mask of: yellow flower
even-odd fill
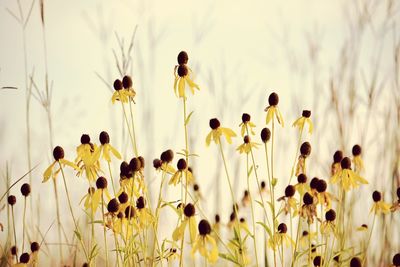
[[[300,244],[300,248],[304,249],[304,250],[308,248],[309,246],[309,240],[313,241],[314,240],[316,239],[317,235],[317,233],[313,232],[309,233],[308,231],[304,231],[303,230],[302,235],[299,240]]]
[[[93,187],[89,187],[88,189],[88,193],[81,199],[80,203],[82,203],[82,201],[84,201],[84,205],[85,209],[89,209],[92,205],[93,194],[94,194],[96,189]]]
[[[271,237],[268,241],[269,248],[270,246],[274,251],[278,249],[281,246],[289,247],[290,246],[295,244],[295,243],[287,234],[287,227],[285,223],[281,223],[278,227],[278,231],[277,232],[273,234],[272,239]]]
[[[303,142],[301,146],[300,147],[300,153],[296,166],[295,175],[297,176],[301,174],[302,173],[306,174],[306,160],[309,156],[311,152],[311,146],[309,142]],[[293,171],[292,169],[292,173],[293,175]]]
[[[333,176],[338,172],[341,170],[341,162],[343,158],[343,152],[339,150],[335,152],[333,156],[333,162],[331,168],[331,176]]]
[[[43,183],[50,179],[51,176],[54,180],[55,179],[61,170],[61,168],[59,168],[54,171],[54,167],[57,163],[62,166],[66,165],[78,171],[80,170],[78,166],[71,162],[65,159],[64,158],[64,151],[62,147],[58,146],[56,146],[53,151],[53,156],[55,160],[45,171],[43,175]]]
[[[184,218],[174,231],[172,236],[174,241],[176,241],[181,240],[185,232],[187,224],[189,224],[190,239],[192,244],[194,242],[196,235],[196,225],[195,212],[195,208],[193,204],[189,203],[184,207]]]
[[[242,123],[240,123],[239,127],[241,127],[241,135],[243,138],[247,131],[248,131],[253,135],[255,135],[255,133],[253,129],[254,127],[255,129],[256,125],[250,121],[250,115],[246,113],[243,113],[242,116]]]
[[[307,182],[307,176],[304,174],[302,173],[298,175],[297,178],[298,183],[295,186],[296,191],[299,192],[300,196],[303,196],[305,193],[306,192],[310,191],[310,187],[308,183]]]
[[[100,146],[95,152],[94,157],[97,161],[99,159],[101,154],[102,154],[104,159],[108,162],[111,162],[110,151],[117,159],[121,159],[122,158],[120,154],[114,147],[109,144],[110,140],[110,138],[107,132],[103,131],[104,132],[101,132],[99,137],[101,145]]]
[[[92,192],[91,199],[90,207],[94,208],[93,209],[93,212],[97,212],[96,211],[102,200],[103,192],[108,200],[112,199],[108,191],[107,186],[108,184],[106,178],[102,177],[99,177],[96,181],[96,186],[97,188],[93,194]],[[105,205],[105,203],[102,203],[102,205]]]
[[[178,65],[175,66],[174,71],[175,80],[174,81],[174,91],[176,95],[178,89],[178,97],[181,97],[186,98],[185,90],[186,84],[188,85],[193,95],[195,93],[194,89],[200,90],[199,86],[195,83],[193,82],[192,78],[193,74],[191,69],[187,66],[188,57],[186,52],[183,51],[179,53],[178,58]]]
[[[372,196],[374,203],[370,211],[370,212],[378,215],[381,213],[386,214],[390,212],[390,204],[386,203],[382,200],[382,194],[378,191],[374,191],[372,195]]]
[[[314,217],[318,216],[317,215],[315,202],[314,204],[314,198],[310,193],[306,192],[303,197],[303,203],[304,203],[299,210],[299,215],[304,218],[306,218],[308,223],[311,224],[314,222]]]
[[[99,171],[100,171],[100,165],[99,161],[95,157],[95,151],[98,150],[97,146],[90,143],[90,137],[84,134],[81,138],[81,144],[77,148],[77,157],[75,161],[80,170],[77,175],[78,177],[85,171],[86,176],[89,181],[95,181]]]
[[[193,177],[192,172],[189,171],[187,167],[187,163],[186,163],[185,159],[179,159],[177,165],[178,170],[177,170],[171,178],[169,182],[169,185],[173,185],[172,184],[175,186],[182,181],[181,180],[181,179],[185,174],[186,172],[186,182],[187,184],[191,184],[193,181]]]
[[[28,266],[28,264],[32,263],[31,255],[30,255],[27,253],[23,253],[20,257],[19,261],[20,261],[19,263],[15,264],[12,265],[15,267],[24,267]]]
[[[113,86],[115,90],[111,99],[113,104],[117,101],[121,101],[123,103],[128,103],[131,98],[132,102],[136,94],[135,90],[132,87],[132,81],[130,77],[128,76],[124,76],[123,81],[119,80],[120,79],[115,80]]]
[[[294,216],[297,216],[298,212],[298,207],[297,209],[298,204],[296,199],[294,197],[296,191],[295,186],[291,185],[288,185],[285,189],[285,195],[279,198],[278,197],[278,201],[284,201],[285,203],[284,207],[284,211],[286,215],[290,213],[291,214]]]
[[[350,190],[351,188],[355,188],[357,187],[361,184],[368,184],[368,181],[367,181],[352,170],[351,169],[351,161],[348,157],[344,157],[341,162],[341,170],[331,177],[331,183],[334,184],[340,182],[342,187],[346,191]]]
[[[353,159],[354,166],[355,168],[355,172],[358,173],[359,173],[364,170],[364,165],[363,161],[361,157],[362,149],[360,145],[354,145],[352,149]]]
[[[269,103],[269,106],[263,110],[267,112],[266,120],[266,124],[270,124],[269,123],[275,116],[278,122],[278,123],[282,125],[283,128],[284,124],[284,123],[282,115],[277,105],[278,105],[279,101],[279,96],[274,92],[275,93],[271,93],[268,99]]]
[[[238,146],[236,150],[239,151],[240,154],[245,153],[247,154],[250,153],[253,148],[257,149],[260,144],[253,142],[250,141],[250,137],[247,135],[245,136],[244,137],[244,143],[239,146]]]
[[[320,230],[322,234],[329,235],[327,234],[334,233],[332,234],[336,235],[336,227],[334,223],[334,222],[336,218],[336,213],[334,210],[330,209],[325,214],[325,219],[327,219],[323,222],[322,222]]]
[[[154,218],[149,209],[145,207],[145,200],[142,195],[137,199],[136,204],[136,206],[138,214],[137,215],[139,223],[140,228],[146,228],[155,222]]]
[[[318,204],[320,204],[325,207],[325,210],[329,210],[331,207],[331,201],[332,199],[337,201],[337,200],[333,195],[326,191],[327,187],[327,183],[322,179],[318,179],[316,183],[316,188],[317,194],[316,194],[318,202]]]
[[[310,134],[312,134],[313,128],[313,124],[310,118],[311,114],[311,111],[307,110],[303,110],[302,115],[302,116],[295,121],[292,126],[294,127],[298,127],[301,132],[304,128],[305,124],[308,124],[308,129]]]
[[[368,226],[366,224],[362,224],[361,226],[356,229],[357,231],[362,232],[366,232],[368,230]]]
[[[209,146],[211,142],[212,141],[213,141],[217,144],[219,144],[221,135],[222,136],[224,136],[229,144],[233,143],[232,142],[232,137],[235,137],[236,135],[233,130],[232,130],[228,128],[220,127],[220,123],[218,119],[215,118],[210,120],[209,124],[212,130],[211,131],[207,136],[206,139],[206,145]]]
[[[199,234],[192,248],[192,255],[194,255],[198,250],[202,256],[206,258],[209,263],[214,263],[217,261],[219,252],[217,244],[213,237],[210,235],[211,231],[211,227],[208,221],[203,219],[199,222],[198,228]]]

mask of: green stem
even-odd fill
[[[59,249],[60,263],[62,263],[63,259],[62,245],[61,230],[62,225],[61,224],[60,209],[58,192],[56,179],[51,179],[53,180],[53,184],[56,201],[56,209],[58,234]]]
[[[24,251],[25,240],[26,230],[26,203],[27,201],[25,196],[24,198],[24,203],[23,218],[23,236],[22,247],[22,251]]]
[[[138,157],[139,156],[137,146],[137,144],[135,130],[135,126],[134,121],[132,107],[131,100],[129,97],[129,104],[130,112],[132,127],[133,142],[134,150],[136,157]]]
[[[106,262],[106,266],[108,266],[108,247],[107,243],[106,228],[105,216],[103,215],[105,214],[104,209],[104,204],[105,206],[104,199],[103,189],[101,193],[102,205],[102,211],[103,227],[103,231],[105,247],[105,254]]]
[[[122,100],[121,103],[123,111],[125,121],[127,128],[131,141],[134,151],[135,149],[135,142],[132,134],[130,128],[126,112],[124,104],[123,105]],[[121,95],[119,91],[120,99],[121,99]],[[137,154],[137,151],[135,151],[135,154]]]
[[[253,203],[253,199],[251,193],[250,185],[249,162],[249,158],[248,154],[246,154],[246,158],[247,180],[247,186],[250,200],[251,212],[252,218],[253,232],[253,236],[254,250],[256,261],[256,266],[259,266],[257,249],[256,234],[256,229],[255,220]]]
[[[367,254],[370,243],[371,237],[372,237],[373,229],[375,224],[376,218],[376,213],[374,213],[373,221],[372,225],[368,239],[367,243],[363,257],[363,266],[365,263],[367,258]]]
[[[271,142],[271,177],[273,181],[274,179],[274,128],[275,128],[274,124],[274,120],[272,120],[272,129],[271,133],[272,137]],[[271,190],[271,195],[272,213],[273,227],[273,231],[274,233],[276,229],[275,216],[275,198],[274,194],[275,186],[271,184],[272,192]],[[274,266],[276,267],[276,253],[274,249]]]
[[[13,223],[13,227],[14,239],[14,243],[16,250],[16,261],[17,263],[19,262],[18,251],[17,242],[16,233],[15,224],[14,209],[12,205],[11,207],[12,219]]]

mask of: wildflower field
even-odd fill
[[[400,267],[400,2],[395,0],[307,1],[255,1],[251,3],[232,3],[228,1],[121,1],[89,3],[82,1],[4,0],[0,7],[0,58],[0,266],[301,266]]]

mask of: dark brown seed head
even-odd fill
[[[120,171],[121,175],[126,176],[126,177],[130,176],[130,172],[131,170],[129,164],[125,161],[123,161],[120,165]]]
[[[56,161],[57,161],[64,158],[64,151],[62,147],[58,146],[56,146],[53,151],[53,156]]]
[[[26,264],[29,262],[30,256],[28,253],[23,253],[20,257],[20,262]]]
[[[132,88],[133,83],[131,77],[129,76],[124,76],[122,82],[123,87],[126,89]]]
[[[353,156],[357,156],[361,155],[362,151],[362,149],[360,145],[357,144],[353,146],[352,151]]]
[[[214,130],[220,127],[220,123],[218,119],[216,118],[212,118],[214,119],[210,119],[209,124],[209,126],[212,127],[210,128]]]
[[[22,185],[20,190],[22,195],[26,197],[30,194],[31,190],[31,188],[29,184],[27,183],[25,183]]]
[[[400,187],[398,187],[397,190],[396,194],[397,192],[397,196],[399,199],[400,201]]]
[[[241,217],[243,218],[240,218],[240,223],[245,223],[245,218]]]
[[[311,111],[309,110],[303,110],[302,112],[302,116],[308,118],[311,116]]]
[[[80,139],[82,145],[83,144],[89,144],[90,142],[90,136],[86,134],[83,134]]]
[[[250,144],[250,137],[247,135],[245,135],[244,138],[244,143],[248,144],[249,142]]]
[[[145,166],[145,159],[141,156],[138,157],[138,158],[140,162],[141,168],[142,170]]]
[[[234,212],[233,211],[230,215],[230,222],[233,222],[236,218],[236,213]]]
[[[238,203],[235,203],[232,207],[232,211],[235,211],[236,208],[236,211],[239,211],[239,207]]]
[[[8,204],[12,206],[15,205],[16,201],[16,197],[13,195],[9,195],[7,199],[8,200]]]
[[[318,192],[321,193],[325,192],[327,188],[327,184],[325,180],[321,179],[319,180],[318,180],[316,189],[317,189]]]
[[[121,81],[122,80],[117,79],[116,81],[115,79],[113,86],[116,91],[123,89],[123,85]]]
[[[250,191],[246,190],[244,192],[244,197],[248,197],[249,196],[249,192]]]
[[[17,247],[16,246],[12,246],[10,250],[12,255],[16,255],[18,251]]]
[[[343,152],[339,150],[335,152],[333,156],[333,159],[334,163],[340,163],[342,161],[343,157]]]
[[[127,203],[127,202],[129,198],[127,193],[126,192],[122,192],[118,197],[119,202],[122,204]]]
[[[193,190],[197,192],[198,190],[199,192],[199,185],[198,184],[194,184],[193,189]]]
[[[193,175],[193,169],[190,165],[188,168],[188,171],[192,173]]]
[[[250,121],[251,117],[249,114],[245,113],[243,113],[242,116],[242,122],[245,123],[246,123]]]
[[[137,158],[132,158],[129,164],[130,170],[133,172],[137,172],[139,171],[141,167],[141,163],[139,159]]]
[[[145,206],[145,198],[144,200],[143,196],[141,196],[137,199],[136,203],[136,207],[139,209],[143,209]]]
[[[395,254],[392,261],[393,265],[397,266],[396,267],[400,266],[400,253],[396,253],[398,254]]]
[[[188,54],[184,51],[182,51],[178,54],[177,59],[179,65],[187,64],[188,62]]]
[[[374,191],[372,195],[373,200],[374,202],[378,202],[381,201],[382,197],[381,193],[378,191]]]
[[[341,256],[337,255],[332,259],[336,262],[339,263],[340,259],[340,257]]]
[[[271,136],[271,133],[269,129],[267,128],[263,128],[260,135],[261,136],[261,140],[265,143],[269,141]]]
[[[368,225],[366,224],[362,224],[361,227],[368,229]]]
[[[344,157],[341,161],[341,165],[342,169],[351,169],[351,162],[350,158],[346,157]]]
[[[312,244],[311,247],[311,249],[312,247],[311,252],[314,253],[316,252],[316,248],[315,244]]]
[[[183,159],[179,159],[177,163],[177,167],[179,171],[180,170],[181,171],[186,169],[187,168],[187,164],[185,159],[181,158]]]
[[[185,206],[184,211],[184,213],[186,217],[191,217],[195,215],[195,208],[193,204],[189,203]]]
[[[307,192],[306,192],[303,197],[303,202],[305,205],[309,205],[313,204],[313,197]]]
[[[218,223],[220,222],[220,216],[221,215],[217,214],[215,216],[215,222]]]
[[[298,183],[306,183],[307,181],[307,176],[304,174],[302,173],[298,175],[297,179]]]
[[[199,234],[203,236],[207,235],[211,233],[211,227],[208,221],[204,219],[200,221],[198,225]]]
[[[83,267],[89,267],[89,264],[85,262],[82,266]]]
[[[336,218],[336,212],[333,210],[332,209],[328,210],[325,214],[325,219],[328,221],[334,221]]]
[[[300,148],[300,152],[302,156],[307,157],[310,155],[311,151],[311,146],[309,142],[304,142],[301,146]]]
[[[295,191],[296,191],[294,186],[292,185],[288,185],[285,189],[285,196],[288,197],[293,197],[295,193]]]
[[[127,206],[125,210],[125,217],[130,219],[134,217],[135,213],[135,211],[134,207],[130,205],[131,206]]]
[[[316,256],[313,260],[313,265],[316,266],[321,266],[322,264],[322,260],[321,256]]]
[[[361,258],[355,257],[353,257],[350,262],[350,267],[362,267],[362,263],[360,259]]]
[[[178,69],[177,70],[178,76],[183,77],[187,75],[188,73],[188,67],[185,65],[179,65]]]
[[[267,186],[266,185],[265,181],[261,181],[261,183],[260,184],[262,189],[263,189]]]
[[[161,167],[162,163],[162,161],[161,160],[156,158],[156,159],[153,160],[153,166],[155,169],[159,169]]]
[[[306,236],[310,233],[307,231],[303,231],[302,234],[302,236]]]
[[[117,214],[117,218],[120,219],[124,218],[125,216],[123,212],[120,212]]]
[[[279,101],[279,97],[277,93],[274,92],[270,94],[268,100],[270,106],[274,106],[278,105]]]
[[[104,177],[99,177],[96,181],[96,187],[99,189],[103,189],[107,188],[108,183],[107,182],[106,178]]]
[[[287,232],[287,227],[285,223],[280,223],[282,224],[279,224],[278,228],[278,232],[283,234]]]
[[[103,145],[108,144],[110,142],[110,138],[108,133],[104,131],[102,131],[99,136],[100,143]]]
[[[107,206],[107,208],[108,212],[113,213],[117,212],[119,209],[119,203],[117,199],[115,198],[114,198],[110,200]]]
[[[319,178],[315,177],[311,180],[310,184],[310,188],[313,189],[317,189]]]
[[[172,150],[169,149],[165,151],[161,154],[160,158],[162,162],[164,162],[168,163],[172,161],[174,156],[174,154]]]
[[[40,246],[38,242],[32,242],[30,246],[32,252],[35,252],[39,250],[40,248]]]

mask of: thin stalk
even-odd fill
[[[308,243],[309,246],[308,253],[308,265],[311,266],[311,226],[309,222],[308,223],[308,237],[309,243],[308,241],[309,245]]]
[[[219,147],[221,155],[224,165],[224,167],[228,183],[231,195],[232,200],[234,204],[233,204],[235,216],[236,218],[236,226],[238,230],[238,235],[240,247],[239,249],[243,251],[242,245],[242,241],[241,232],[238,220],[238,213],[236,205],[237,202],[236,201],[235,196],[233,192],[233,188],[231,182],[231,181],[227,167],[227,165],[221,142],[221,138],[219,136],[218,141]],[[244,258],[243,253],[240,253],[242,260],[243,264],[244,262]]]
[[[299,137],[297,146],[296,151],[296,152],[293,164],[291,171],[291,175],[290,176],[288,186],[291,182],[292,178],[294,174],[294,171],[300,148],[302,137],[304,127],[301,127]]]
[[[370,243],[371,237],[372,237],[373,229],[375,224],[376,218],[376,213],[374,213],[373,221],[372,225],[368,239],[366,247],[364,252],[363,259],[363,266],[365,263],[367,258],[367,254]]]
[[[60,208],[58,191],[57,187],[57,183],[56,179],[52,179],[53,181],[53,185],[56,201],[56,208],[58,232],[59,253],[60,259],[60,263],[62,263],[63,259],[62,245],[61,230],[62,227],[60,213]]]
[[[135,149],[135,142],[131,132],[127,116],[124,104],[123,104],[121,100],[121,105],[123,110],[123,113],[125,121],[127,128],[131,141],[134,151]],[[121,95],[119,91],[120,99],[121,99]]]
[[[24,198],[24,203],[23,218],[23,236],[22,247],[22,251],[24,251],[25,238],[26,232],[26,203],[27,201],[25,196]]]
[[[108,266],[108,248],[107,243],[106,226],[105,218],[104,213],[105,215],[104,208],[104,196],[103,189],[101,193],[102,205],[102,211],[103,227],[103,231],[105,247],[106,266]]]
[[[133,140],[134,152],[137,158],[139,156],[137,146],[136,136],[135,131],[135,127],[133,115],[131,99],[129,98],[130,117],[131,117],[132,130]]]
[[[112,174],[110,163],[111,162],[107,161],[108,165],[109,172],[112,186],[113,190],[114,196],[116,196],[116,192],[115,188],[114,181]]]
[[[17,242],[16,234],[15,223],[14,210],[13,206],[11,206],[11,210],[12,218],[13,226],[14,240],[14,244],[16,248],[16,262],[19,262]]]
[[[272,129],[271,133],[272,137],[271,142],[272,142],[271,147],[271,175],[272,181],[274,178],[274,134],[274,127],[275,129],[274,122],[274,118],[272,121]],[[272,189],[271,194],[272,213],[273,227],[273,231],[274,233],[276,228],[275,217],[275,200],[274,191],[275,186],[274,186],[271,184]],[[276,253],[274,249],[274,266],[276,266]]]
[[[256,261],[256,266],[259,266],[257,249],[256,234],[256,229],[255,220],[253,203],[253,199],[251,193],[250,185],[249,162],[249,156],[250,155],[246,154],[246,161],[247,179],[247,184],[250,201],[251,210],[253,229],[253,236],[254,250]]]
[[[79,227],[75,218],[75,216],[73,212],[72,206],[68,189],[64,172],[63,168],[60,162],[58,162],[60,167],[63,179],[65,189],[67,198],[68,204],[70,211],[74,224],[76,233],[80,235],[79,236],[78,238],[81,244],[86,260],[89,260],[85,245],[84,244],[82,238],[82,236],[80,232]]]

